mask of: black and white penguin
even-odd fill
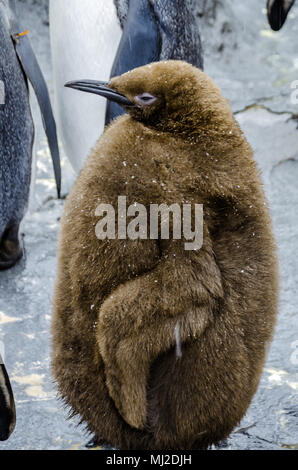
[[[267,0],[267,10],[268,20],[270,25],[273,30],[277,31],[281,29],[285,22],[288,14],[295,2],[295,0]]]
[[[4,441],[8,439],[15,427],[16,421],[16,413],[14,399],[12,390],[7,372],[4,363],[0,353],[0,441]]]
[[[60,195],[60,162],[55,123],[52,112],[47,88],[27,36],[28,31],[24,30],[19,24],[14,0],[0,0],[0,81],[1,85],[0,118],[0,269],[7,269],[11,267],[22,257],[23,251],[19,238],[19,227],[27,207],[30,187],[32,155],[32,149],[34,137],[34,126],[31,113],[28,90],[28,77],[34,89],[41,109],[44,125],[49,142],[53,160],[58,192]]]
[[[87,76],[91,79],[97,79],[99,75],[105,80],[140,66],[159,60],[178,59],[184,60],[202,69],[203,65],[201,41],[196,19],[194,15],[196,0],[83,0],[72,0],[71,4],[57,0],[50,0],[50,22],[52,55],[54,74],[56,116],[59,134],[65,151],[74,169],[78,172],[82,167],[87,156],[107,123],[124,111],[114,103],[108,105],[107,112],[105,100],[92,96],[84,97],[64,89],[64,83],[78,77]]]

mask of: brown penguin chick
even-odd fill
[[[67,86],[103,95],[123,104],[129,112],[109,125],[91,153],[67,200],[61,225],[58,276],[54,298],[53,339],[53,372],[63,398],[87,425],[89,430],[119,449],[203,449],[226,438],[245,414],[258,385],[268,344],[272,337],[277,308],[277,261],[269,214],[252,151],[234,118],[228,102],[206,74],[184,62],[168,61],[148,65],[111,80],[109,84],[87,81],[73,82]],[[201,250],[186,251],[183,239],[99,240],[94,232],[99,219],[95,211],[100,203],[110,203],[117,210],[118,196],[127,196],[127,206],[137,202],[149,209],[150,204],[204,204],[204,239]],[[176,354],[181,344],[181,354]]]

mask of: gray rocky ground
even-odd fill
[[[217,82],[230,100],[241,126],[254,149],[261,171],[270,204],[279,251],[281,279],[280,313],[275,335],[258,391],[243,421],[227,442],[226,449],[298,449],[298,354],[295,348],[298,344],[297,308],[298,284],[297,254],[298,246],[298,128],[298,105],[291,102],[291,82],[298,79],[298,5],[293,10],[283,30],[278,33],[271,32],[266,21],[264,0],[252,0],[248,2],[208,0],[198,10],[202,33],[205,50],[205,69]],[[67,413],[56,397],[56,390],[50,375],[49,331],[51,319],[51,303],[56,264],[56,241],[63,202],[55,200],[55,189],[49,153],[36,105],[33,99],[37,130],[36,149],[37,158],[35,191],[23,227],[26,255],[23,261],[10,271],[0,273],[0,339],[5,345],[6,361],[14,389],[17,407],[17,427],[9,441],[0,444],[0,449],[82,449],[88,437],[75,420],[66,421]],[[31,30],[31,40],[52,92],[50,52],[46,0],[18,0],[24,26]],[[67,193],[74,179],[71,167],[63,155],[63,194]]]

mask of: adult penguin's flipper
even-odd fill
[[[295,2],[295,0],[268,0],[267,5],[267,10],[268,20],[271,27],[274,31],[280,30],[285,22],[288,14],[291,8]]]
[[[12,390],[7,372],[3,360],[0,354],[0,441],[4,441],[8,439],[15,427],[16,419],[16,415],[14,399]]]
[[[159,60],[161,45],[161,36],[154,15],[153,9],[148,0],[130,0],[127,18],[124,26],[123,33],[113,65],[111,72],[111,77],[117,76],[135,68]],[[115,103],[108,102],[107,106],[106,123],[107,124],[116,117],[124,113],[123,109]]]
[[[15,17],[14,19],[11,31],[11,35],[14,42],[17,55],[25,74],[31,83],[37,98],[41,112],[43,124],[47,137],[52,157],[58,196],[60,199],[61,191],[61,176],[60,157],[57,137],[56,126],[53,114],[48,91],[46,83],[28,38],[21,28]]]

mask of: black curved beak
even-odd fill
[[[123,95],[110,88],[107,82],[103,82],[94,80],[80,80],[78,81],[73,81],[65,83],[65,87],[99,95],[106,98],[111,101],[125,107],[135,107],[137,106]]]
[[[12,390],[7,372],[1,356],[0,357],[0,441],[4,441],[8,439],[12,433],[15,427],[16,419],[16,415],[15,404]]]
[[[288,14],[291,8],[295,2],[295,0],[268,0],[267,5],[267,10],[268,20],[271,27],[274,31],[279,31],[282,27],[286,20]]]

